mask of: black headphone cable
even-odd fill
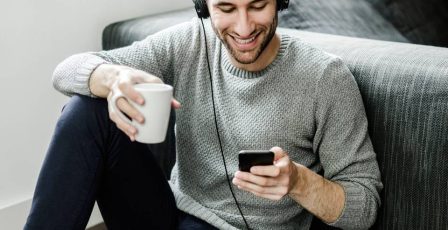
[[[204,34],[205,41],[206,55],[207,64],[209,73],[211,90],[211,96],[212,100],[213,110],[215,125],[217,133],[218,140],[222,158],[224,165],[227,180],[228,184],[230,190],[237,207],[239,212],[242,217],[244,222],[247,229],[250,230],[248,223],[243,213],[237,200],[230,182],[230,179],[227,168],[221,140],[217,122],[217,118],[215,105],[214,96],[213,83],[210,65],[208,51],[208,45],[205,28],[204,25],[203,20],[204,19],[200,18]]]

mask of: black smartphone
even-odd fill
[[[253,166],[262,165],[272,165],[274,160],[274,154],[272,151],[266,150],[243,150],[239,152],[239,170],[241,171],[250,172],[250,168]]]

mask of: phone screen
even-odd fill
[[[274,160],[274,154],[272,151],[266,150],[243,150],[239,152],[239,170],[242,171],[249,172],[251,167],[253,166],[264,165],[272,165]]]

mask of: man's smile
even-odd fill
[[[241,52],[250,51],[254,49],[258,46],[258,38],[261,33],[259,32],[254,35],[250,37],[244,38],[240,38],[235,36],[229,35],[230,39],[231,37],[232,42],[237,49],[237,50]]]

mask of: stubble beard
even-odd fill
[[[278,13],[276,12],[272,22],[270,25],[269,29],[267,31],[267,35],[264,39],[259,47],[255,50],[247,51],[248,52],[254,52],[255,54],[252,59],[247,60],[243,58],[245,52],[240,52],[237,50],[232,48],[232,46],[226,41],[225,36],[229,36],[230,37],[230,35],[222,34],[216,29],[212,20],[211,23],[212,27],[215,33],[224,45],[234,60],[241,64],[251,64],[257,61],[257,60],[264,51],[271,41],[275,35],[276,30],[278,22]],[[257,34],[258,30],[254,32]]]

